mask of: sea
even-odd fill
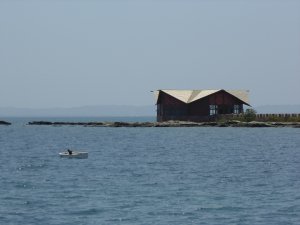
[[[228,127],[150,128],[127,128],[68,126],[30,126],[25,124],[31,121],[109,121],[155,121],[153,117],[134,117],[112,118],[0,118],[13,123],[11,126],[0,126],[0,224],[7,225],[96,225],[100,224],[145,225],[152,224],[163,225],[216,224],[279,225],[300,224],[300,128],[232,128]],[[74,159],[60,158],[59,153],[67,149],[87,151],[89,155],[87,159]]]

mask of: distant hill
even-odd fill
[[[263,106],[259,106],[253,108],[258,112],[256,113],[300,113],[300,105],[267,105]]]
[[[122,105],[104,105],[102,106],[87,106],[67,108],[44,108],[38,109],[30,108],[26,108],[0,107],[0,117],[94,117],[109,116],[113,117],[124,116],[132,117],[139,116],[156,116],[156,109],[155,105],[138,106]],[[253,108],[259,113],[300,113],[300,105],[269,105],[264,106],[258,106]]]
[[[43,117],[87,117],[110,116],[114,117],[117,116],[155,116],[155,106],[130,106],[126,105],[122,106],[118,105],[104,105],[102,106],[87,106],[67,108],[44,108],[38,109],[28,108],[24,108],[4,107],[0,108],[0,116],[5,117],[32,117],[36,116]]]

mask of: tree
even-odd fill
[[[246,109],[245,113],[244,114],[244,119],[247,123],[248,122],[252,121],[256,119],[256,112],[257,114],[256,110],[252,109]]]

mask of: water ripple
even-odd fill
[[[214,128],[124,128],[120,129],[79,127],[41,127],[13,126],[7,129],[0,129],[1,154],[0,161],[0,218],[1,224],[46,224],[55,225],[70,224],[74,225],[85,224],[203,224],[256,224],[260,225],[287,224],[298,224],[300,220],[300,174],[300,141],[299,136],[300,130],[284,128],[280,129]],[[58,157],[58,152],[67,147],[89,151],[89,158],[82,160],[64,160]]]

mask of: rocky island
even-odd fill
[[[197,122],[177,121],[155,122],[60,122],[38,121],[33,121],[28,123],[27,125],[37,125],[58,126],[74,126],[97,127],[287,127],[300,128],[300,122],[259,122],[255,121],[249,122],[243,122],[235,120],[231,121],[219,122]]]

